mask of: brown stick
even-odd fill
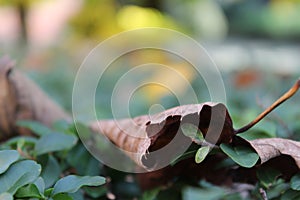
[[[241,133],[246,131],[253,127],[255,125],[260,121],[267,115],[277,107],[284,102],[294,95],[298,90],[300,86],[300,79],[298,79],[298,81],[293,85],[289,91],[288,91],[283,95],[269,107],[258,116],[252,121],[250,123],[239,129],[235,130],[235,134]]]

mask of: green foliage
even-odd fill
[[[13,150],[2,150],[4,151],[0,151],[0,174],[1,174],[6,171],[9,167],[9,166],[15,162],[19,159],[19,155],[17,151]]]
[[[73,135],[70,135],[58,133],[51,133],[53,134],[48,134],[41,137],[37,142],[35,146],[35,150],[38,156],[46,153],[58,151],[67,150],[71,148],[76,145],[77,139],[77,137]]]
[[[198,184],[199,179],[193,178],[198,172],[187,168],[172,178],[167,186],[141,191],[135,175],[119,172],[108,167],[104,168],[86,149],[78,139],[76,131],[73,125],[63,121],[56,122],[51,129],[36,122],[28,121],[22,121],[17,124],[35,131],[35,137],[21,136],[9,139],[0,145],[0,164],[1,177],[9,172],[13,166],[22,161],[31,161],[34,166],[40,166],[41,172],[35,171],[35,180],[24,182],[22,176],[21,181],[14,184],[15,190],[14,194],[1,190],[0,199],[26,198],[47,199],[106,199],[107,193],[113,193],[117,199],[150,199],[154,200],[171,199],[262,199],[259,189],[263,188],[266,192],[268,199],[299,199],[300,195],[298,188],[299,175],[294,176],[290,181],[284,175],[270,166],[259,165],[257,154],[251,149],[238,146],[222,144],[218,146],[211,146],[205,141],[201,132],[196,126],[189,124],[180,127],[184,135],[192,138],[196,142],[182,155],[174,159],[171,165],[180,165],[186,159],[201,161],[205,160],[210,162],[216,155],[225,157],[225,159],[210,167],[217,170],[226,169],[236,177],[235,170],[251,167],[249,170],[256,172],[255,180],[251,180],[251,184],[246,183],[249,188],[243,191],[236,190],[229,185],[221,186],[207,183],[202,181]],[[287,137],[296,138],[300,135],[296,133],[299,127],[294,119],[300,115],[293,108],[298,105],[299,99],[288,101],[291,105],[283,110],[277,109],[277,113],[288,123],[284,126],[271,115],[269,119],[261,122],[251,130],[239,135],[239,137],[250,140],[261,138],[279,137]],[[253,91],[237,91],[243,94],[239,96],[235,92],[229,91],[228,102],[235,102],[229,109],[237,128],[243,125],[254,117],[260,111],[253,99]],[[78,190],[74,193],[56,193],[54,188],[62,182],[61,177],[67,177],[72,174],[85,179],[88,175],[103,180],[99,175],[110,176],[108,186],[92,187],[87,186],[93,183],[93,178],[88,183],[76,182],[66,183],[60,188],[69,189],[64,186],[74,186],[72,191]],[[270,101],[279,96],[276,89],[274,97],[269,96]],[[289,133],[284,127],[291,127],[295,132]],[[279,88],[279,86],[273,83],[264,87],[271,87]],[[80,131],[88,131],[87,127],[80,125]],[[192,177],[186,177],[183,173],[193,173]],[[203,171],[202,165],[207,165],[206,161],[198,165]],[[254,93],[259,93],[267,88],[261,88]],[[234,183],[243,189],[243,183]],[[137,110],[137,114],[146,112]],[[135,109],[146,109],[141,106]],[[247,193],[246,197],[239,195]],[[133,176],[128,181],[128,176]],[[170,107],[171,103],[165,105]],[[288,112],[293,114],[284,114]]]
[[[238,199],[260,199],[261,197],[260,188],[264,188],[268,199],[298,199],[300,195],[299,191],[299,174],[295,175],[291,180],[289,185],[282,177],[281,172],[269,166],[259,166],[258,164],[259,156],[252,148],[245,146],[223,144],[219,144],[220,148],[211,145],[205,141],[203,136],[196,126],[189,124],[184,124],[181,128],[181,130],[185,136],[193,138],[193,140],[202,145],[200,148],[193,144],[184,154],[174,160],[171,165],[174,165],[187,158],[195,157],[195,162],[200,163],[209,155],[219,154],[222,152],[229,157],[217,165],[217,169],[226,168],[234,168],[238,167],[253,168],[257,164],[256,175],[258,181],[255,186],[256,189],[252,190],[252,193],[246,198],[242,198],[240,194],[233,191],[231,192],[223,187],[210,184],[202,181],[198,187],[185,187],[184,183],[181,190],[183,199]],[[264,122],[252,130],[239,135],[237,138],[238,140],[242,139],[251,140],[262,138],[271,138],[276,136],[277,126],[272,122]],[[149,191],[149,198],[152,199],[160,199],[161,194],[166,192],[159,189]],[[148,195],[146,192],[143,197]]]
[[[53,125],[55,131],[39,123],[30,121],[22,121],[17,124],[35,131],[36,137],[20,136],[11,139],[0,145],[0,180],[4,180],[11,186],[6,186],[12,191],[17,190],[14,194],[6,192],[0,193],[0,200],[5,200],[28,197],[46,199],[96,199],[106,199],[105,194],[109,191],[117,195],[119,199],[134,199],[130,195],[144,199],[241,199],[238,194],[223,194],[232,189],[225,186],[207,185],[203,183],[197,185],[195,181],[180,175],[175,176],[165,188],[158,188],[147,191],[142,194],[138,191],[133,194],[131,188],[138,188],[136,179],[129,183],[123,181],[128,174],[108,169],[103,170],[101,164],[93,157],[87,151],[77,138],[75,129],[69,124],[63,121],[58,122]],[[67,109],[71,110],[70,98],[75,74],[68,66],[78,65],[76,58],[84,53],[86,48],[78,39],[92,39],[101,40],[121,30],[120,22],[128,26],[140,18],[129,20],[138,12],[131,12],[126,9],[129,17],[125,16],[122,4],[137,4],[141,6],[151,4],[156,5],[175,17],[173,20],[192,30],[196,27],[189,27],[193,20],[189,20],[193,14],[198,12],[199,1],[168,1],[146,1],[128,0],[122,1],[100,0],[84,1],[83,6],[70,22],[70,29],[65,29],[67,34],[58,34],[66,36],[70,39],[63,38],[56,40],[60,47],[51,50],[32,53],[25,53],[24,63],[18,61],[22,67],[30,65],[29,69],[43,69],[33,71],[31,77],[52,97]],[[218,7],[223,8],[228,19],[229,33],[255,35],[286,39],[299,38],[300,29],[299,12],[300,5],[299,0],[291,1],[241,1],[228,3],[221,1],[220,5],[213,3]],[[299,184],[299,173],[289,180],[279,172],[271,167],[263,167],[257,161],[257,156],[253,152],[243,148],[221,144],[221,149],[214,147],[209,153],[207,147],[193,146],[171,163],[175,165],[188,158],[195,158],[197,163],[209,158],[215,153],[229,157],[214,166],[218,169],[224,168],[233,171],[242,167],[249,167],[256,171],[257,179],[250,183],[256,187],[249,198],[254,199],[261,199],[258,188],[264,188],[269,199],[296,200],[300,199]],[[257,70],[256,75],[263,77],[259,86],[250,84],[241,88],[234,84],[235,76],[222,73],[225,83],[229,110],[236,127],[240,127],[251,120],[267,105],[283,92],[283,88],[300,74],[290,74],[284,70],[275,76],[270,70],[264,68],[265,73]],[[299,107],[299,95],[293,99],[289,100],[284,108],[279,108],[265,120],[261,122],[250,131],[238,135],[247,140],[262,138],[280,137],[300,140]],[[58,183],[60,177],[65,177],[70,174],[76,174],[82,176],[97,176],[105,173],[113,179],[108,187],[85,187],[72,194],[59,193],[51,197],[54,185]],[[200,77],[195,79],[192,84],[200,103],[210,99],[205,82]],[[193,138],[198,145],[205,142],[203,136],[196,126],[188,125],[181,127],[183,134]],[[101,117],[111,116],[109,106],[100,106],[100,102],[107,101],[110,106],[110,94],[102,94],[96,102],[99,109],[97,115]],[[143,114],[147,112],[145,104],[149,97],[145,96],[132,104],[131,114]],[[16,6],[22,4],[27,7],[38,1],[32,0],[0,0],[0,4]],[[168,108],[178,104],[174,97],[162,96],[163,107]],[[104,89],[114,86],[113,77],[107,76]],[[74,47],[75,41],[80,43],[79,53]],[[122,75],[123,71],[114,70],[112,74]],[[15,53],[20,58],[20,48],[16,47]],[[158,15],[163,21],[165,17],[163,11]],[[129,63],[120,62],[122,69]],[[141,61],[140,57],[132,57],[134,61]],[[145,11],[149,10],[141,7],[137,11]],[[213,18],[216,12],[208,12]],[[0,190],[2,190],[4,182],[0,182]],[[31,166],[30,173],[25,166]],[[21,170],[20,164],[26,164]],[[248,191],[242,191],[244,195]]]
[[[20,198],[43,198],[43,194],[41,194],[38,188],[35,184],[30,184],[28,185],[27,185],[21,188],[16,192],[15,197]]]
[[[257,170],[257,176],[260,181],[260,183],[263,187],[268,189],[269,188],[276,183],[277,178],[282,174],[278,171],[272,168],[268,167],[264,167]]]
[[[240,166],[248,168],[252,167],[256,164],[259,159],[259,158],[258,154],[254,152],[251,148],[243,146],[236,146],[234,147],[227,144],[221,144],[220,147],[225,154],[227,155]]]
[[[199,184],[200,187],[197,188],[193,187],[188,187],[184,189],[183,194],[183,199],[186,200],[191,200],[195,199],[204,200],[210,199],[208,200],[216,200],[229,198],[230,199],[242,199],[238,196],[234,197],[236,198],[231,198],[233,197],[232,194],[231,194],[223,188],[216,186],[204,181],[201,181]]]
[[[32,131],[39,136],[42,136],[47,135],[53,133],[53,131],[46,126],[42,124],[35,121],[25,120],[21,120],[17,122],[17,125],[20,126],[27,128]]]
[[[56,158],[51,155],[49,155],[47,159],[47,161],[44,165],[43,172],[42,170],[41,176],[44,180],[45,181],[45,185],[47,188],[53,185],[59,177],[62,172],[62,170]]]
[[[0,176],[0,182],[2,183],[2,187],[0,189],[0,193],[7,192],[13,194],[20,188],[28,184],[33,182],[39,177],[41,170],[41,166],[34,161],[30,160],[21,160],[11,165],[7,171]]]
[[[99,176],[100,170],[100,164],[98,168],[93,169],[99,172],[93,172],[94,176],[82,176],[70,175],[59,178],[63,175],[65,170],[71,167],[77,167],[72,165],[77,163],[69,163],[64,161],[72,149],[75,145],[79,146],[78,141],[77,134],[71,125],[65,126],[64,130],[60,125],[60,131],[50,129],[36,122],[27,121],[18,123],[19,126],[23,126],[28,128],[35,132],[40,138],[37,139],[29,137],[17,137],[7,141],[1,145],[0,156],[0,199],[6,200],[15,198],[20,199],[40,199],[44,200],[49,199],[65,199],[78,199],[70,194],[82,190],[77,194],[83,198],[82,186],[92,186],[96,188],[102,185],[106,182],[104,177]],[[89,160],[91,156],[87,153],[84,154]],[[96,163],[84,163],[91,166]]]
[[[294,190],[300,191],[300,173],[296,174],[296,175],[292,177],[291,182],[291,188]]]
[[[105,184],[105,178],[97,176],[92,177],[88,176],[78,177],[80,176],[69,175],[57,181],[52,192],[52,194],[53,196],[60,193],[73,193],[77,192],[77,190],[83,186],[96,186]]]
[[[184,135],[193,139],[196,143],[201,144],[205,143],[205,140],[203,135],[199,129],[198,128],[198,127],[192,124],[186,123],[188,124],[182,124],[180,128]],[[196,151],[195,158],[195,162],[198,164],[202,162],[206,157],[209,153],[211,149],[209,146],[202,146]],[[192,154],[194,154],[194,151],[189,151],[184,154],[178,159],[177,159],[175,163],[188,157]]]
[[[281,200],[296,200],[300,199],[300,193],[291,189],[290,189],[286,191],[285,191],[281,197]]]
[[[196,153],[195,158],[195,162],[198,164],[202,162],[206,157],[208,154],[211,148],[208,146],[204,146],[200,148],[199,148]]]

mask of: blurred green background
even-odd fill
[[[176,30],[190,36],[203,45],[219,68],[225,84],[228,108],[236,128],[246,124],[287,90],[300,77],[300,0],[147,0],[11,0],[0,0],[0,55],[8,54],[16,61],[17,67],[26,73],[34,80],[54,99],[66,109],[71,112],[73,82],[77,71],[87,54],[98,44],[113,35],[123,31],[146,27],[162,27]],[[199,103],[211,100],[205,83],[201,77],[195,75],[191,67],[183,61],[154,50],[150,50],[131,53],[126,59],[121,58],[106,75],[102,81],[102,91],[96,98],[99,118],[112,118],[110,104],[112,90],[118,78],[130,68],[139,64],[152,62],[164,64],[175,69],[191,82],[193,88],[197,94]],[[300,95],[298,94],[279,108],[250,131],[255,133],[264,133],[266,137],[282,137],[300,140],[300,112],[299,107]],[[150,85],[133,94],[129,107],[132,116],[147,114],[152,104],[160,104],[166,109],[179,104],[175,96],[169,91],[156,85]],[[132,176],[107,168],[105,174],[111,177],[113,183],[110,189],[120,195],[132,199],[142,195],[138,185],[131,182]],[[184,96],[186,90],[172,75],[154,71],[151,75],[168,80],[170,84],[176,85]],[[180,188],[175,187],[162,193],[162,198],[180,199]],[[219,190],[213,189],[206,194],[214,195]],[[202,191],[203,199],[206,191]]]
[[[144,27],[162,27],[177,30],[190,36],[202,44],[220,69],[225,82],[228,105],[237,127],[248,121],[285,91],[300,75],[300,43],[300,0],[213,0],[191,0],[187,1],[173,0],[42,0],[0,0],[0,54],[8,54],[17,61],[17,66],[26,72],[52,97],[71,112],[71,100],[73,83],[77,70],[85,57],[97,44],[113,35],[123,31]],[[103,80],[107,88],[107,96],[103,95],[99,98],[106,103],[110,102],[111,90],[115,84],[114,80],[129,67],[150,61],[165,64],[172,67],[181,73],[192,82],[193,87],[197,92],[199,103],[211,100],[202,78],[194,75],[186,63],[176,60],[157,51],[135,53],[125,62],[119,62],[119,70],[108,74],[108,78]],[[152,104],[160,104],[167,108],[178,105],[178,101],[168,91],[156,86],[150,86],[143,92],[134,96],[135,100],[130,105],[131,115],[146,114]],[[277,111],[271,116],[277,120],[277,128],[284,131],[279,131],[283,136],[296,137],[293,133],[294,126],[298,126],[299,115],[298,108],[299,97],[296,97]],[[110,107],[103,106],[99,115],[102,119],[112,117]],[[153,76],[162,76],[180,88],[180,84],[166,74],[162,75],[158,72]],[[183,94],[186,88],[182,88]]]

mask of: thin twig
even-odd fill
[[[263,200],[268,200],[268,198],[266,192],[263,188],[259,188],[259,192]]]
[[[248,130],[258,123],[260,121],[267,115],[277,107],[291,97],[297,92],[300,86],[300,79],[298,79],[298,81],[294,84],[290,90],[283,95],[269,107],[264,111],[257,117],[251,122],[243,127],[235,131],[236,134],[244,132]]]
[[[26,159],[35,160],[36,160],[36,159],[27,153],[22,150],[21,148],[18,148],[16,149],[20,155]]]
[[[270,119],[273,119],[278,122],[278,123],[285,131],[288,137],[292,135],[292,132],[288,126],[284,121],[278,114],[274,113],[273,112],[270,116]],[[256,98],[257,104],[258,106],[263,109],[264,109],[268,108],[264,105],[259,97]]]

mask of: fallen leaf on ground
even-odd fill
[[[102,133],[106,136],[119,147],[123,149],[138,165],[145,167],[154,166],[159,159],[164,159],[157,156],[155,158],[151,158],[149,153],[160,149],[164,147],[172,141],[176,136],[179,142],[173,145],[174,151],[184,145],[192,143],[192,138],[185,136],[181,131],[180,127],[182,124],[189,123],[198,127],[205,137],[208,142],[215,143],[230,143],[234,134],[234,130],[232,126],[232,121],[224,104],[207,102],[208,103],[179,106],[151,116],[145,115],[131,119],[113,120],[101,120],[91,124],[91,129],[96,132]]]
[[[282,155],[287,155],[292,157],[295,161],[299,169],[300,169],[300,142],[295,141],[287,139],[277,138],[267,138],[263,139],[259,139],[248,141],[247,141],[253,148],[258,154],[262,163],[264,163],[269,160],[275,157]]]
[[[50,98],[32,81],[28,78],[22,73],[14,68],[14,63],[7,57],[2,57],[0,60],[0,141],[7,139],[17,134],[22,135],[26,135],[30,134],[30,131],[24,128],[16,126],[16,122],[20,120],[34,120],[49,126],[53,124],[55,121],[63,119],[70,120],[70,116]]]

